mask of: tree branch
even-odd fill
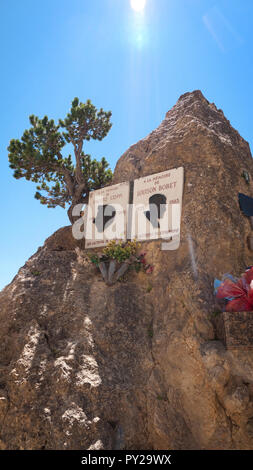
[[[62,173],[65,179],[66,185],[69,193],[72,197],[74,194],[74,184],[73,179],[71,173],[68,169],[64,167],[60,167],[59,170],[60,173]],[[57,155],[59,159],[62,159],[62,155],[58,152],[58,154]]]

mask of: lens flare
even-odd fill
[[[131,7],[136,11],[141,11],[145,8],[146,2],[146,0],[131,0]]]

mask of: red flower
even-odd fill
[[[245,272],[241,278],[236,282],[231,281],[230,279],[226,279],[220,286],[217,292],[217,298],[230,298],[226,306],[226,311],[253,311],[253,268],[251,268]]]

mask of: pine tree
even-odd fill
[[[30,116],[31,129],[25,130],[21,139],[11,139],[8,149],[10,166],[14,171],[14,177],[18,179],[23,177],[38,184],[35,198],[51,209],[57,206],[64,208],[69,204],[68,215],[71,223],[75,222],[72,213],[75,204],[87,203],[89,192],[107,185],[111,181],[112,173],[107,162],[104,157],[99,161],[84,153],[83,146],[85,140],[89,141],[90,139],[101,140],[107,135],[112,125],[110,121],[111,112],[105,112],[102,108],[98,111],[89,99],[84,104],[76,97],[72,102],[71,109],[64,120],[59,120],[58,125],[46,116],[42,120],[35,115]],[[63,156],[62,150],[68,144],[73,144],[74,162],[71,155]]]

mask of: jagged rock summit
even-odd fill
[[[169,166],[173,165],[177,166],[196,161],[204,166],[206,164],[209,157],[207,150],[212,140],[222,148],[226,146],[228,150],[239,146],[243,148],[246,154],[250,154],[248,143],[244,140],[236,130],[231,127],[230,122],[226,119],[222,110],[216,108],[215,104],[209,103],[200,90],[182,95],[172,109],[168,111],[164,119],[157,129],[151,132],[148,136],[132,146],[123,155],[119,160],[115,170],[114,178],[116,182],[121,181],[125,179],[134,178],[152,173],[154,167],[163,169],[167,169],[169,160]],[[203,138],[206,141],[204,146]]]
[[[118,161],[114,176],[114,183],[181,166],[185,168],[185,177],[180,248],[176,251],[161,251],[161,241],[142,243],[147,259],[155,267],[151,278],[140,272],[130,276],[126,282],[107,287],[94,267],[87,262],[82,244],[73,241],[70,226],[60,229],[30,258],[11,283],[0,294],[0,449],[253,449],[253,350],[227,351],[217,337],[212,315],[214,310],[213,279],[228,271],[238,276],[253,260],[245,241],[250,231],[249,222],[239,211],[237,197],[239,190],[253,197],[252,178],[249,187],[241,174],[246,171],[253,177],[252,158],[248,144],[230,124],[221,111],[207,101],[199,90],[181,96],[159,127],[128,150]]]

